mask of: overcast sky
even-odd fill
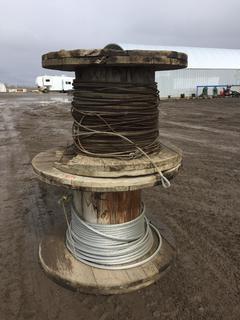
[[[216,0],[104,0],[15,0],[9,1],[0,0],[0,81],[10,84],[34,85],[36,75],[49,74],[54,74],[58,72],[41,69],[41,55],[47,52],[63,49],[92,48],[102,47],[109,43],[128,43],[166,45],[193,46],[228,48],[240,48],[240,0],[230,0],[226,1]]]

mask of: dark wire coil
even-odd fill
[[[158,113],[159,97],[156,83],[148,84],[105,83],[82,83],[74,80],[74,94],[71,111],[74,119],[72,133],[75,145],[79,151],[90,156],[109,157],[115,157],[124,159],[137,158],[142,156],[142,152],[138,151],[140,147],[147,155],[156,152],[160,150],[159,134]]]

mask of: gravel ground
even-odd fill
[[[160,115],[160,131],[163,141],[169,141],[184,150],[184,165],[178,176],[173,180],[171,188],[167,190],[157,187],[144,191],[144,196],[150,217],[156,224],[163,223],[171,229],[175,237],[178,249],[178,255],[175,264],[169,273],[156,284],[137,292],[116,296],[91,296],[68,290],[59,286],[47,278],[38,264],[38,243],[43,236],[64,223],[64,218],[57,201],[65,190],[40,183],[33,174],[31,167],[31,159],[39,152],[51,147],[68,144],[71,140],[70,96],[57,94],[42,95],[34,94],[1,94],[0,99],[0,162],[1,178],[0,209],[0,320],[25,319],[51,320],[56,319],[80,320],[141,319],[179,319],[183,320],[196,319],[240,319],[240,185],[240,99],[233,99],[162,101]]]

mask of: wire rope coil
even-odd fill
[[[95,82],[84,83],[76,79],[74,81],[74,95],[72,105],[72,114],[74,121],[72,133],[75,145],[79,151],[91,156],[110,157],[114,157],[122,159],[129,159],[141,157],[142,154],[136,146],[140,148],[148,154],[159,151],[160,147],[158,118],[159,112],[158,108],[159,102],[159,97],[156,83],[143,84],[127,83]]]
[[[120,224],[99,224],[89,223],[80,218],[72,202],[71,209],[71,221],[66,232],[66,245],[68,249],[76,259],[89,265],[97,268],[115,270],[126,269],[139,266],[151,260],[160,250],[162,243],[162,239],[159,232],[148,220],[145,215],[145,211],[144,206],[141,213],[136,219]],[[149,253],[153,247],[154,239],[152,231],[153,228],[158,238],[158,244],[155,250],[150,255]]]
[[[170,187],[170,182],[163,174],[152,160],[150,154],[160,151],[161,145],[159,138],[159,123],[158,119],[159,113],[159,92],[157,88],[157,83],[142,84],[130,83],[92,82],[84,83],[75,78],[74,83],[74,96],[71,110],[74,121],[72,129],[72,135],[75,147],[81,152],[89,156],[112,158],[117,158],[126,160],[145,156],[160,175],[161,182],[164,188]]]

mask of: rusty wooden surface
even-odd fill
[[[85,221],[93,223],[106,224],[117,224],[127,222],[132,220],[136,218],[141,212],[141,190],[134,190],[136,191],[112,192],[94,192],[78,191],[74,191],[73,198],[74,204],[79,214]]]
[[[104,224],[117,224],[127,222],[132,220],[136,218],[141,212],[141,190],[134,190],[136,191],[112,192],[94,192],[78,191],[74,191],[73,196],[73,201],[78,213],[85,221],[93,223]]]

